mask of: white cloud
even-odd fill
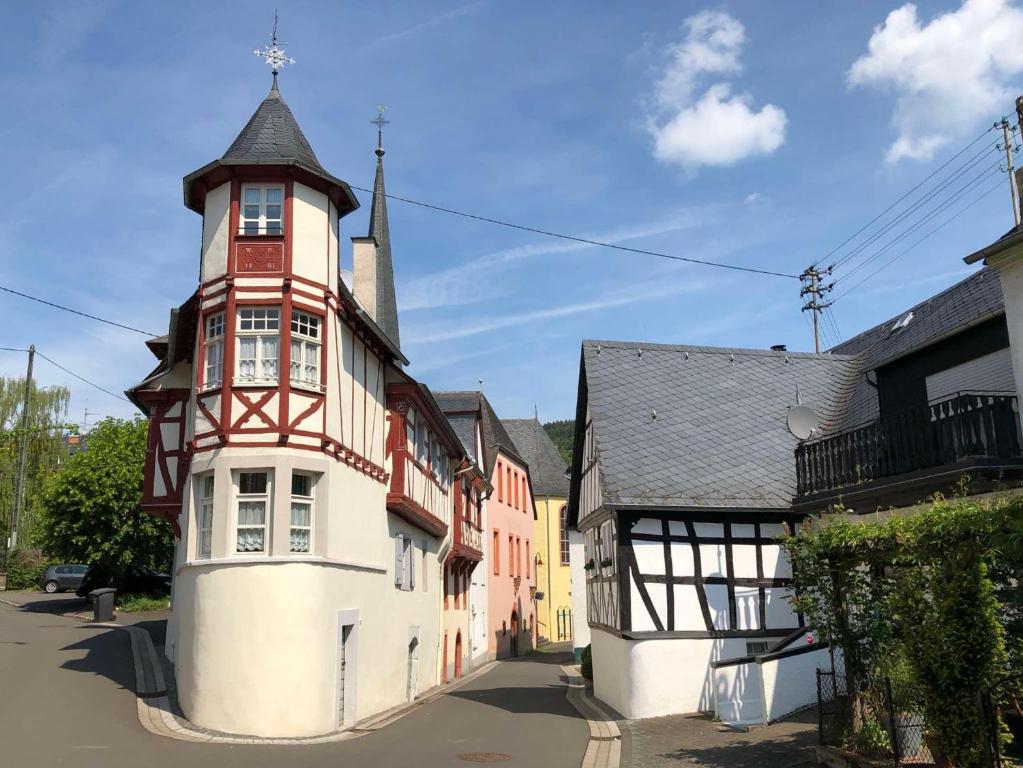
[[[649,119],[649,129],[654,139],[654,155],[663,162],[679,164],[691,171],[703,165],[733,165],[746,158],[773,153],[784,141],[787,118],[782,108],[769,104],[757,110],[749,93],[734,93],[726,78],[742,73],[740,54],[747,37],[742,23],[724,12],[704,11],[687,19],[685,40],[669,48],[669,61],[655,88],[655,113]],[[711,84],[698,96],[699,86],[709,76],[717,76],[718,81]]]
[[[915,5],[909,3],[891,12],[880,26],[875,27],[868,44],[868,52],[854,62],[847,76],[852,86],[872,86],[891,90],[897,96],[892,120],[898,136],[887,151],[886,160],[893,163],[903,159],[928,160],[946,143],[976,129],[977,125],[993,121],[1013,104],[1012,78],[1023,71],[1023,50],[1018,43],[1023,37],[1023,11],[1004,0],[966,0],[958,10],[939,15],[922,25]]]

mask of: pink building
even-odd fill
[[[485,572],[485,604],[469,607],[485,621],[487,637],[487,657],[502,658],[523,655],[536,646],[536,635],[534,522],[536,517],[527,462],[517,453],[513,443],[487,399],[480,392],[446,392],[437,394],[437,399],[458,433],[461,419],[477,419],[482,440],[482,468],[492,487],[489,498],[485,502],[483,516],[485,552],[481,567]]]

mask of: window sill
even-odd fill
[[[203,395],[208,394],[215,392],[219,392],[223,386],[223,382],[218,382],[214,384],[206,384],[199,390],[199,394]]]
[[[209,558],[199,558],[187,561],[176,569],[176,575],[187,568],[209,566],[246,565],[250,564],[279,565],[293,563],[301,563],[316,564],[346,569],[384,573],[388,572],[386,566],[366,562],[351,560],[344,560],[314,555],[291,554],[274,556],[238,553],[227,557]]]
[[[284,232],[283,231],[270,233],[271,232],[257,233],[238,231],[236,234],[236,238],[242,239],[263,240],[267,239],[272,240],[283,240],[284,236]]]
[[[231,382],[234,388],[275,388],[279,386],[279,381],[277,380],[235,379]]]
[[[318,384],[314,385],[304,382],[290,380],[291,388],[300,390],[319,394],[323,394],[325,390],[323,386]]]

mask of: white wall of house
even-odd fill
[[[746,655],[746,641],[741,638],[660,639],[632,640],[620,637],[599,628],[592,628],[591,636],[595,695],[629,719],[654,717],[685,712],[711,711],[714,705],[710,661]]]
[[[1015,383],[1015,389],[1018,393],[1023,382],[1023,258],[1017,253],[1011,253],[1006,256],[992,261],[992,265],[998,269],[1000,282],[1002,288]]]
[[[586,574],[584,568],[585,560],[584,539],[582,534],[575,530],[569,530],[569,543],[571,587],[572,633],[574,655],[577,663],[580,659],[582,650],[590,643],[590,629],[587,617],[587,601]]]
[[[484,662],[490,657],[488,653],[489,638],[488,631],[488,581],[493,565],[488,524],[488,512],[489,500],[485,500],[482,504],[481,520],[483,533],[482,538],[483,559],[472,572],[469,596],[469,615],[470,663],[474,666]]]

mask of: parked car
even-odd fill
[[[75,594],[86,599],[92,590],[114,586],[121,594],[143,594],[155,596],[169,595],[171,590],[171,575],[157,572],[145,566],[131,565],[119,573],[109,568],[101,566],[91,566],[78,587]]]
[[[76,590],[80,585],[88,570],[87,566],[79,564],[71,564],[69,565],[51,565],[44,572],[40,579],[40,587],[45,592],[51,594],[71,589]]]

